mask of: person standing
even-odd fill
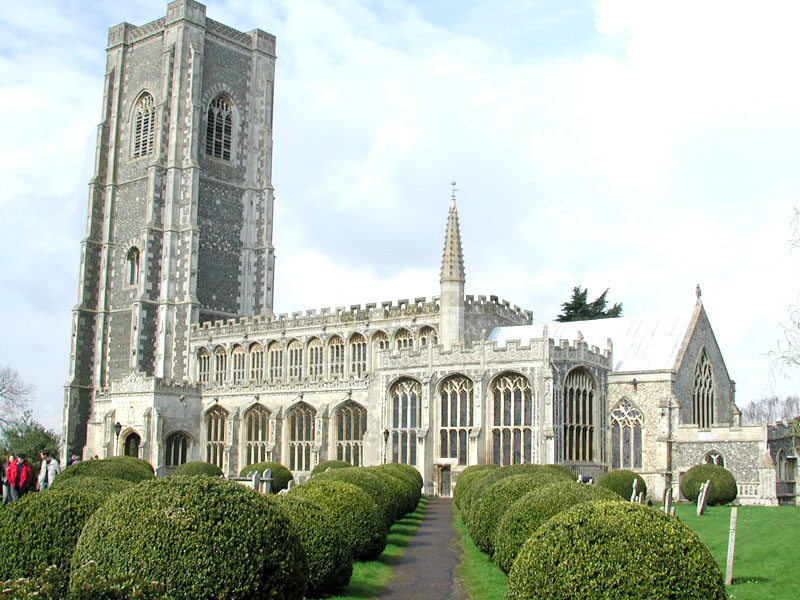
[[[6,461],[3,461],[2,468],[2,504],[5,505],[11,502],[12,498],[10,489],[9,470],[11,463],[16,461],[16,457],[13,455],[8,455]]]
[[[11,500],[16,500],[26,493],[28,489],[33,482],[33,478],[31,466],[24,453],[20,453],[15,461],[9,467],[8,476],[10,484]]]
[[[36,485],[37,490],[42,491],[48,488],[52,483],[55,477],[60,471],[60,466],[57,460],[53,458],[51,453],[48,449],[40,453],[40,457],[42,461]]]

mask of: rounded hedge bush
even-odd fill
[[[725,600],[727,596],[722,576],[709,550],[696,534],[687,526],[657,509],[630,502],[602,501],[581,504],[548,520],[525,542],[510,572],[506,594],[506,600],[538,599],[571,600],[579,598],[630,599],[673,598],[684,600]]]
[[[346,461],[336,460],[329,460],[318,463],[311,472],[310,477],[314,477],[316,475],[327,471],[331,469],[335,469],[348,468],[353,466],[352,464]]]
[[[93,570],[86,566],[93,561],[100,576],[110,578],[120,576],[146,579],[164,584],[168,595],[176,599],[200,599],[217,598],[242,599],[272,598],[301,599],[305,593],[308,570],[305,552],[284,511],[273,498],[259,494],[235,482],[210,477],[170,477],[144,482],[109,499],[87,522],[79,539],[72,558],[70,589],[77,592]]]
[[[355,560],[363,561],[372,560],[382,553],[387,543],[387,529],[376,504],[365,491],[355,485],[339,481],[325,481],[316,477],[288,491],[290,496],[294,495],[314,501],[324,509],[334,525],[341,530],[349,545]]]
[[[464,495],[475,481],[486,475],[489,471],[501,468],[497,465],[493,464],[486,464],[482,465],[477,465],[469,466],[460,473],[453,489],[453,503],[457,508],[461,508],[461,501]]]
[[[477,498],[473,501],[468,528],[471,537],[477,548],[490,556],[493,554],[495,530],[500,519],[513,502],[530,492],[545,485],[559,480],[561,476],[551,471],[543,469],[534,472],[510,476],[501,479],[488,488]]]
[[[637,496],[642,493],[647,494],[647,487],[643,478],[639,475],[629,470],[613,470],[604,475],[598,480],[597,485],[615,492],[620,496],[626,500],[631,500],[633,489],[633,481],[636,480],[637,484],[636,490]]]
[[[388,530],[397,519],[403,507],[403,496],[394,494],[394,488],[377,475],[364,468],[351,468],[345,469],[338,469],[318,474],[314,480],[341,481],[355,485],[368,493],[372,500],[376,503]]]
[[[623,501],[615,492],[595,486],[568,481],[560,481],[540,486],[514,501],[501,517],[495,530],[493,560],[505,573],[509,572],[520,549],[527,539],[547,520],[577,504],[603,500]]]
[[[410,485],[408,481],[397,475],[393,474],[386,470],[373,467],[364,467],[369,472],[385,481],[393,489],[393,494],[401,498],[401,503],[397,515],[399,519],[403,515],[414,511],[418,502],[418,495],[414,491],[415,485]]]
[[[190,476],[199,475],[213,477],[222,477],[223,473],[221,469],[216,465],[202,461],[194,461],[179,465],[175,470],[173,474],[175,476]]]
[[[706,481],[710,481],[706,502],[709,506],[728,504],[737,498],[737,487],[736,480],[730,472],[722,466],[709,464],[701,464],[691,468],[681,477],[680,486],[681,494],[690,501],[696,502],[699,495],[700,488]]]
[[[409,471],[404,465],[400,465],[396,463],[389,463],[372,467],[376,470],[381,471],[400,479],[406,483],[413,496],[413,506],[406,512],[413,512],[417,505],[421,496],[421,492],[422,484],[419,478]],[[417,471],[411,467],[415,472]]]
[[[122,479],[136,483],[155,478],[150,464],[142,460],[131,457],[113,457],[100,460],[90,460],[75,463],[67,467],[55,477],[53,484],[57,485],[64,480],[76,477],[101,477]]]
[[[287,467],[275,462],[266,461],[247,466],[241,470],[239,475],[242,477],[248,477],[251,473],[256,471],[261,475],[265,469],[270,469],[272,473],[272,479],[271,490],[273,494],[278,492],[287,488],[289,482],[293,480],[293,476],[291,472]]]
[[[29,493],[0,510],[0,581],[22,577],[33,577],[39,574],[43,568],[54,565],[63,568],[68,567],[71,556],[85,523],[105,501],[108,497],[103,491],[86,487],[66,487],[62,489],[48,489],[39,493]],[[63,584],[66,588],[66,577]]]
[[[316,598],[331,594],[348,584],[352,574],[352,554],[342,531],[329,520],[325,511],[319,504],[296,495],[283,494],[276,496],[286,513],[305,550],[308,562],[309,576],[306,597]]]
[[[94,477],[81,476],[57,481],[45,491],[67,489],[88,489],[101,492],[107,496],[117,493],[136,484],[128,480],[106,477]]]

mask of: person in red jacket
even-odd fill
[[[9,481],[12,501],[16,500],[27,492],[33,482],[33,477],[31,465],[27,460],[25,454],[21,453],[17,456],[17,460],[9,465],[7,475]]]

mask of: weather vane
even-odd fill
[[[456,187],[456,182],[453,178],[453,180],[451,183],[452,190],[451,195],[451,199],[455,200],[456,196],[455,194],[458,190]]]

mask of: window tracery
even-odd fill
[[[234,384],[243,382],[245,378],[246,368],[246,354],[244,349],[241,345],[236,345],[231,352],[232,372],[232,379]]]
[[[249,376],[250,382],[259,383],[264,379],[264,349],[262,345],[258,343],[254,343],[250,346],[249,353],[250,374]]]
[[[356,333],[350,337],[350,350],[351,372],[356,378],[362,378],[366,370],[366,356],[367,346],[366,339],[363,335]]]
[[[440,457],[457,459],[459,465],[468,465],[468,441],[473,425],[473,382],[468,378],[461,376],[453,376],[441,384],[439,393],[440,407]]]
[[[129,250],[126,256],[126,286],[135,286],[138,284],[139,274],[139,266],[140,254],[138,248],[132,246]]]
[[[342,338],[338,336],[333,336],[328,343],[329,367],[329,376],[331,379],[335,377],[340,379],[343,375],[344,369],[344,351],[345,347]]]
[[[402,328],[396,332],[395,337],[395,348],[398,350],[410,348],[413,348],[413,335],[408,329]]]
[[[227,412],[220,407],[214,407],[207,412],[205,417],[206,427],[206,461],[223,469],[224,448],[225,444],[226,422]]]
[[[704,456],[703,463],[706,464],[710,464],[725,467],[725,460],[723,455],[719,452],[715,450],[711,450]]]
[[[535,462],[536,456],[533,437],[534,413],[532,388],[527,378],[521,374],[512,372],[500,375],[492,381],[490,388],[493,404],[492,437],[493,449],[493,463],[500,465],[526,464]]]
[[[336,432],[336,444],[337,460],[346,461],[357,467],[362,465],[363,457],[363,438],[367,423],[367,409],[353,401],[348,401],[339,408],[336,414],[335,428]]]
[[[133,144],[133,157],[136,158],[152,154],[154,148],[155,116],[156,111],[153,96],[148,93],[143,93],[139,98],[136,104],[134,119]]]
[[[417,466],[417,429],[420,425],[421,405],[420,383],[415,380],[403,379],[393,384],[390,390],[391,404],[391,421],[392,425],[391,438],[392,445],[391,452],[391,461],[397,463],[402,463]]]
[[[206,155],[225,160],[231,160],[232,126],[233,115],[231,102],[224,96],[220,95],[210,102],[208,109],[206,136]]]
[[[565,380],[563,398],[565,460],[572,462],[589,462],[593,460],[594,434],[594,407],[595,385],[592,377],[584,368],[577,368],[570,372]]]
[[[622,400],[611,413],[611,455],[612,469],[642,469],[642,438],[643,418],[642,413],[627,400]]]
[[[269,369],[269,380],[273,383],[281,381],[283,376],[283,351],[279,342],[272,342],[268,347]]]
[[[318,338],[313,338],[308,344],[308,375],[311,380],[317,380],[323,375],[323,346],[322,341]]]
[[[224,347],[220,346],[215,351],[215,361],[214,380],[215,384],[220,385],[226,381],[227,377],[227,353]]]
[[[696,365],[693,392],[693,416],[694,424],[705,429],[712,426],[714,419],[714,386],[713,375],[711,364],[704,349]]]
[[[166,440],[165,465],[168,467],[175,467],[187,462],[189,442],[188,435],[182,432],[173,432],[167,436]]]
[[[426,326],[420,329],[419,337],[420,343],[420,348],[425,348],[431,345],[438,345],[438,337],[435,330],[431,326]]]
[[[302,375],[303,353],[303,345],[297,340],[293,340],[288,346],[287,350],[288,356],[288,376],[290,380],[296,380],[300,379]]]
[[[288,411],[286,416],[289,433],[288,438],[290,470],[310,471],[312,467],[312,450],[315,439],[315,433],[314,418],[317,412],[307,403],[301,402]]]
[[[247,461],[246,465],[252,465],[257,463],[271,460],[271,452],[268,451],[269,441],[269,424],[270,412],[267,408],[260,404],[256,404],[246,412],[244,419],[245,429],[245,437]]]
[[[204,384],[208,384],[210,377],[210,354],[205,348],[201,348],[198,352],[197,359],[197,378],[199,383]]]

